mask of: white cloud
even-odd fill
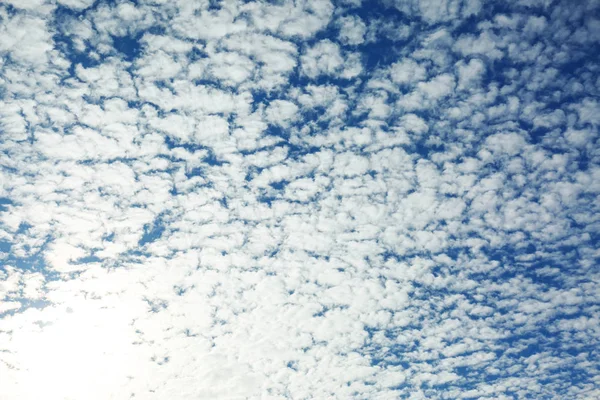
[[[398,105],[408,111],[423,109],[433,106],[441,99],[451,94],[455,87],[456,83],[454,76],[450,74],[442,74],[437,76],[436,76],[426,82],[419,82],[416,86],[415,90],[408,94],[401,97],[397,103]]]
[[[393,82],[401,84],[412,84],[424,80],[427,76],[427,71],[425,67],[421,65],[410,59],[407,59],[393,64],[390,70],[390,75]]]
[[[362,67],[359,53],[349,53],[343,52],[338,44],[326,39],[307,49],[301,57],[301,66],[303,74],[313,79],[323,75],[327,76],[340,77],[346,79],[352,79],[359,75],[362,71]]]
[[[466,63],[459,63],[458,68],[458,89],[467,89],[471,87],[478,87],[481,80],[486,70],[485,64],[481,61],[477,59],[473,59]]]
[[[19,14],[12,17],[4,17],[9,20],[0,25],[0,51],[7,55],[16,62],[24,64],[27,68],[28,66],[39,67],[48,62],[51,55],[56,56],[56,53],[53,54],[53,43],[51,34],[47,28],[47,23],[42,18]]]
[[[344,17],[339,20],[340,27],[339,38],[342,43],[350,45],[357,45],[362,44],[365,40],[365,36],[367,28],[365,24],[360,17],[354,16]]]
[[[408,1],[390,1],[398,10],[402,12],[419,16],[428,24],[433,24],[466,18],[473,15],[477,15],[481,11],[482,5],[480,0],[412,0]]]
[[[524,138],[520,135],[516,133],[498,133],[487,138],[486,141],[488,148],[494,152],[502,153],[506,153],[510,155],[515,155],[523,151],[526,146],[526,142]]]
[[[600,124],[600,119],[599,114],[600,108],[600,104],[596,101],[589,98],[585,98],[581,103],[574,104],[572,108],[576,111],[579,117],[579,121],[584,124],[589,123],[596,125]]]
[[[307,0],[299,2],[294,2],[288,1],[276,6],[271,6],[257,2],[252,2],[245,5],[242,9],[250,13],[251,19],[255,27],[261,30],[266,30],[275,33],[279,33],[285,36],[294,37],[309,38],[326,26],[330,19],[333,11],[333,5],[328,1]]]
[[[57,0],[59,4],[73,9],[80,10],[87,8],[93,5],[94,1],[95,0]]]
[[[46,0],[26,0],[22,1],[10,0],[6,0],[6,4],[8,4],[18,9],[31,10],[35,10],[39,11],[41,7],[42,8],[49,8],[47,7],[42,7],[46,4]]]
[[[224,47],[230,50],[238,52],[247,56],[256,61],[254,67],[258,69],[258,75],[255,80],[254,84],[266,90],[271,90],[287,83],[287,77],[297,65],[297,50],[296,45],[291,42],[285,41],[272,36],[252,33],[247,33],[227,37],[223,42]],[[219,71],[225,71],[221,62],[213,67]],[[242,66],[250,71],[250,66],[245,60]],[[237,63],[236,67],[239,66],[239,59]],[[228,72],[219,72],[221,74]]]
[[[297,106],[293,103],[288,101],[282,100],[275,100],[271,102],[266,110],[266,120],[272,124],[277,125],[284,127],[288,127],[290,123],[291,123],[297,120],[299,116],[298,115],[299,110]]]
[[[502,58],[504,54],[499,48],[499,39],[485,31],[478,36],[468,34],[460,36],[454,44],[454,50],[460,53],[464,56],[479,54],[493,60]]]
[[[338,45],[328,40],[317,43],[319,44],[308,49],[302,57],[302,71],[309,77],[314,78],[322,74],[329,75],[333,75],[339,73],[343,66],[344,60],[341,54],[341,51]]]
[[[181,65],[171,57],[163,52],[154,52],[137,61],[137,69],[136,74],[141,77],[146,79],[161,80],[170,79],[176,77],[181,70]]]

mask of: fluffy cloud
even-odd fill
[[[360,17],[356,16],[348,16],[340,19],[340,27],[339,38],[342,43],[350,45],[357,45],[362,44],[365,40],[365,36],[367,28],[365,24]]]
[[[338,44],[326,39],[307,49],[301,58],[302,68],[302,72],[310,78],[316,78],[322,75],[340,77],[344,79],[349,79],[354,78],[362,72],[362,67],[360,61],[360,57],[358,53],[343,52]]]

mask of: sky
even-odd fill
[[[600,395],[600,2],[593,0],[342,0],[212,1],[178,0],[1,0],[0,5],[0,398],[4,400],[369,399],[599,399]]]

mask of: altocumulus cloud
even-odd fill
[[[600,142],[600,9],[597,1],[525,0],[520,1],[450,0],[316,1],[4,0],[0,5],[0,398],[8,400],[132,399],[600,399]]]

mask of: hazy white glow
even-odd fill
[[[120,399],[128,381],[128,373],[134,372],[135,355],[130,352],[136,348],[130,344],[136,339],[131,333],[126,319],[122,313],[115,309],[98,308],[103,304],[85,300],[65,307],[44,309],[43,320],[39,321],[39,329],[32,331],[23,330],[13,337],[19,369],[25,372],[18,374],[19,384],[27,395],[26,399],[44,399],[53,400],[76,399],[106,399],[118,394]]]

